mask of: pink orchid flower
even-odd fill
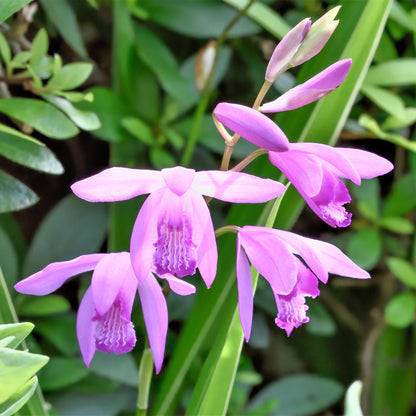
[[[305,296],[315,297],[319,294],[318,285],[318,278],[322,283],[327,283],[329,273],[360,279],[370,278],[369,274],[354,263],[338,248],[328,243],[300,236],[290,232],[255,226],[243,226],[237,234],[237,278],[240,319],[245,337],[248,342],[250,337],[253,309],[253,291],[250,264],[269,282],[275,296],[278,313],[275,323],[290,335],[291,331],[309,320],[305,314],[308,308],[305,304]],[[300,261],[298,255],[302,258],[305,264]]]
[[[281,183],[268,179],[263,179],[239,172],[223,171],[200,171],[179,167],[170,168],[157,171],[122,168],[117,167],[105,170],[98,174],[75,183],[71,188],[76,195],[88,201],[103,202],[126,200],[145,193],[150,193],[140,210],[133,228],[130,248],[132,264],[139,282],[143,282],[153,267],[159,275],[166,273],[175,274],[179,277],[193,275],[197,267],[207,287],[211,286],[216,274],[218,252],[213,226],[208,208],[203,195],[221,200],[238,203],[251,203],[265,202],[278,196],[284,192],[285,188]]]
[[[264,138],[264,126],[269,125],[271,120],[266,116],[251,108],[234,104],[222,103],[213,111],[220,122],[251,142],[269,151],[269,159],[287,178],[295,187],[314,212],[324,221],[332,227],[347,227],[351,221],[351,215],[345,209],[343,205],[351,201],[350,195],[345,185],[339,178],[346,178],[351,180],[359,186],[362,178],[367,179],[373,178],[387,173],[393,169],[392,163],[384,158],[370,152],[356,149],[342,148],[335,148],[327,145],[315,143],[290,143],[289,150],[281,152],[274,150],[273,137]],[[231,113],[234,118],[233,123],[227,123]]]
[[[78,274],[93,270],[91,284],[85,293],[79,305],[76,328],[81,354],[88,368],[97,349],[106,353],[122,354],[130,351],[135,347],[136,337],[131,318],[133,303],[137,290],[140,298],[143,315],[152,354],[154,359],[156,372],[160,371],[163,361],[168,323],[168,317],[166,301],[159,284],[151,272],[142,283],[138,282],[131,266],[129,253],[125,252],[105,254],[90,254],[81,256],[69,261],[51,263],[42,270],[17,283],[14,288],[20,293],[40,296],[49,294],[63,285],[67,279]],[[181,295],[187,295],[195,292],[195,287],[173,276],[160,276],[168,281],[172,290]]]

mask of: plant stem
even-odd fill
[[[136,416],[144,416],[147,414],[149,394],[153,371],[153,358],[148,341],[146,339],[146,344],[144,349],[140,363],[139,374],[139,384],[137,404]]]

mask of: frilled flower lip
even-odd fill
[[[215,117],[226,127],[245,139],[258,146],[266,149],[281,152],[288,150],[289,146],[289,142],[283,131],[270,119],[266,116],[252,108],[242,105],[223,102],[216,105],[214,112]]]
[[[285,191],[285,186],[278,182],[239,172],[214,170],[195,172],[195,170],[181,167],[173,167],[160,172],[123,168],[111,168],[73,184],[72,189],[77,196],[92,202],[107,202],[123,200],[145,193],[150,193],[140,210],[133,229],[130,248],[133,267],[140,284],[145,279],[154,265],[154,257],[155,245],[158,239],[158,224],[160,217],[168,212],[170,220],[180,223],[184,215],[192,232],[191,241],[195,245],[197,266],[206,285],[210,287],[215,277],[218,256],[213,226],[208,208],[202,195],[230,202],[241,203],[261,203],[277,197]]]
[[[156,372],[160,371],[163,361],[168,323],[168,319],[166,301],[159,284],[151,272],[142,283],[138,282],[131,266],[129,253],[125,252],[117,253],[84,255],[69,261],[51,263],[42,270],[17,283],[14,288],[20,293],[36,295],[45,295],[54,291],[64,284],[67,279],[81,273],[94,270],[90,286],[81,302],[77,317],[77,335],[82,355],[87,366],[89,366],[96,349],[94,329],[97,315],[104,316],[116,302],[120,302],[121,316],[129,322],[134,299],[137,289],[140,299],[147,333],[155,364]],[[186,295],[195,292],[195,288],[188,283],[169,275],[160,276],[167,280],[175,292],[181,295]]]
[[[246,341],[250,338],[253,308],[253,292],[251,279],[250,262],[269,283],[274,293],[278,295],[289,295],[295,287],[298,277],[298,260],[296,256],[301,257],[308,267],[323,283],[328,282],[328,273],[337,274],[343,276],[362,279],[370,278],[369,274],[354,263],[340,250],[331,244],[297,235],[291,232],[256,226],[243,226],[237,234],[237,277],[240,318]]]

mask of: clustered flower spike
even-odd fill
[[[41,296],[57,290],[68,278],[87,271],[93,271],[91,282],[81,301],[77,315],[77,336],[84,363],[89,366],[96,350],[118,354],[130,352],[136,344],[136,336],[131,318],[136,291],[139,295],[145,326],[157,373],[162,369],[168,324],[168,314],[166,300],[156,276],[166,281],[172,291],[182,296],[194,293],[195,287],[181,278],[194,275],[197,268],[208,289],[216,277],[218,255],[213,223],[204,197],[235,203],[263,203],[280,196],[286,189],[282,183],[231,170],[225,171],[198,171],[178,166],[160,171],[114,167],[72,184],[71,190],[79,197],[90,202],[109,202],[127,200],[143,194],[149,194],[139,211],[132,232],[129,252],[83,255],[72,260],[53,263],[15,285],[17,292]],[[214,122],[225,141],[228,150],[234,146],[239,137],[229,135],[226,128],[265,150],[271,163],[279,169],[295,187],[313,211],[331,227],[347,227],[352,218],[343,205],[351,201],[348,190],[340,178],[346,178],[359,185],[362,178],[373,178],[388,172],[394,167],[389,161],[372,153],[356,149],[336,148],[316,143],[290,143],[284,132],[265,113],[289,111],[309,104],[325,96],[342,84],[351,66],[351,59],[345,59],[334,63],[307,81],[291,89],[276,99],[261,105],[262,98],[275,80],[286,70],[302,63],[316,55],[328,41],[339,22],[334,19],[340,7],[335,7],[315,22],[305,19],[288,32],[275,49],[266,70],[266,79],[253,108],[231,103],[219,103],[214,110]],[[289,334],[308,320],[305,298],[319,296],[318,282],[327,283],[329,273],[360,279],[370,278],[368,273],[356,265],[341,251],[333,245],[276,229],[248,225],[237,228],[236,266],[239,312],[245,339],[249,341],[253,314],[253,289],[250,264],[267,280],[273,292],[277,308],[276,325]],[[208,60],[212,58],[212,50],[207,56]]]

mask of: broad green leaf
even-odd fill
[[[89,63],[79,62],[71,63],[66,65],[61,68],[57,75],[52,77],[46,86],[47,89],[60,91],[63,90],[71,90],[76,88],[82,85],[89,77],[93,69],[93,65]]]
[[[67,0],[39,0],[42,6],[49,19],[52,21],[57,30],[62,36],[69,46],[82,57],[86,58],[87,54],[80,29],[74,11]]]
[[[45,28],[41,28],[37,33],[32,42],[31,49],[31,56],[29,64],[36,72],[36,70],[47,53],[49,48],[49,40],[47,32]]]
[[[15,414],[22,408],[35,392],[38,385],[38,380],[36,376],[35,376],[26,383],[10,397],[4,402],[0,403],[0,416],[10,416]]]
[[[375,222],[379,218],[380,192],[380,187],[378,179],[375,178],[370,180],[363,180],[360,187],[352,183],[350,187],[352,192],[353,197],[357,200],[360,213],[365,217]]]
[[[95,130],[101,127],[101,123],[96,114],[92,112],[79,110],[68,100],[64,98],[53,95],[44,95],[43,98],[49,102],[54,105],[62,111],[80,128],[84,130],[89,131]]]
[[[306,330],[310,333],[320,336],[324,336],[329,337],[335,335],[337,329],[335,323],[333,319],[326,309],[322,306],[319,300],[309,299],[307,300],[309,321],[306,326]]]
[[[38,200],[38,196],[21,182],[0,170],[0,187],[1,191],[0,196],[0,213],[20,210],[35,204]]]
[[[132,135],[139,140],[150,147],[155,146],[155,139],[153,135],[152,129],[143,121],[136,117],[125,117],[121,122],[122,126]]]
[[[3,0],[1,1],[0,10],[0,24],[10,16],[18,11],[22,8],[27,4],[33,0]]]
[[[39,380],[43,390],[46,391],[50,391],[60,389],[71,385],[81,380],[88,375],[88,370],[82,360],[73,358],[53,357],[48,364],[39,374]]]
[[[170,152],[161,148],[159,148],[155,147],[150,149],[150,159],[152,164],[155,168],[160,170],[161,169],[169,167],[173,167],[178,164],[177,163],[175,159]]]
[[[399,95],[387,90],[380,88],[372,86],[367,85],[363,85],[361,89],[364,95],[365,95],[379,107],[391,115],[400,119],[403,119],[405,116],[405,108],[403,100],[401,99]]]
[[[10,63],[12,57],[10,47],[4,35],[0,31],[0,54],[3,61],[6,67],[8,67]]]
[[[413,222],[405,218],[397,217],[384,217],[379,221],[379,225],[384,228],[390,231],[401,234],[413,234],[415,229]]]
[[[41,269],[50,263],[60,261],[70,260],[80,255],[97,252],[100,248],[104,240],[106,234],[107,212],[107,205],[98,203],[94,204],[89,203],[78,198],[73,195],[68,195],[57,204],[48,214],[39,226],[33,239],[24,262],[23,271],[23,275],[27,276]],[[59,240],[59,244],[55,243]]]
[[[385,202],[383,215],[387,217],[403,215],[416,207],[416,181],[414,175],[411,173],[409,173],[404,175],[400,178],[394,182],[392,191],[390,193],[386,198]]]
[[[19,260],[18,255],[14,246],[7,232],[0,226],[0,265],[2,269],[8,287],[10,290],[17,281],[19,266]]]
[[[0,98],[0,111],[29,125],[43,134],[48,137],[58,139],[66,139],[77,135],[79,131],[75,125],[61,112],[51,105],[40,100],[27,98]]]
[[[401,117],[390,116],[386,118],[386,120],[382,123],[381,128],[384,130],[393,130],[398,129],[412,125],[416,120],[416,108],[410,107],[412,108],[405,108],[403,113]]]
[[[139,56],[151,69],[155,74],[165,90],[179,101],[185,103],[192,98],[189,82],[180,74],[178,66],[173,55],[163,42],[162,42],[147,28],[141,25],[136,25],[135,28],[137,43],[137,52]]]
[[[346,393],[344,406],[345,410],[344,416],[363,416],[363,414],[360,403],[360,399],[362,390],[363,383],[358,380],[352,383],[348,388]]]
[[[31,297],[26,300],[18,310],[19,314],[24,315],[38,316],[49,315],[53,314],[60,313],[70,310],[70,303],[64,298],[60,296],[56,295],[46,295],[48,296],[36,297]]]
[[[412,264],[405,260],[400,258],[394,257],[389,257],[387,260],[387,265],[391,272],[401,281],[406,285],[412,288],[416,288],[416,268]]]
[[[385,318],[387,323],[397,328],[404,328],[410,325],[415,321],[416,305],[416,296],[412,293],[408,292],[404,292],[397,295],[392,298],[387,305],[385,311]]]
[[[21,322],[23,323],[10,324],[6,324],[0,325],[0,341],[7,337],[13,338],[10,342],[9,340],[7,347],[15,349],[31,332],[35,326],[29,322]],[[5,347],[5,345],[2,346]]]
[[[268,414],[273,416],[294,415],[313,415],[323,411],[341,398],[344,390],[343,386],[337,381],[320,376],[308,374],[299,374],[285,377],[278,381],[271,383],[257,393],[249,403],[248,410],[252,410],[261,406],[269,400],[274,399],[278,399],[278,407]]]
[[[410,13],[398,2],[394,2],[391,9],[389,18],[394,21],[398,23],[406,29],[412,32],[416,32],[416,25],[415,21],[411,18]]]
[[[370,68],[365,78],[364,85],[371,85],[388,87],[395,86],[408,86],[416,83],[416,58],[402,58],[380,63]]]
[[[101,123],[101,127],[93,131],[92,134],[104,140],[112,142],[121,142],[127,140],[130,136],[122,126],[121,120],[131,115],[131,112],[124,101],[110,89],[102,87],[94,87],[88,91],[93,94],[94,98],[93,102],[85,102],[85,101],[77,103],[77,107],[81,110],[95,113],[98,117]]]
[[[27,64],[30,59],[31,55],[31,51],[22,51],[13,57],[12,61],[10,62],[10,66],[11,70],[19,69],[23,69],[26,68]]]
[[[260,2],[254,2],[249,8],[246,14],[271,34],[278,39],[282,39],[291,28],[283,18],[271,8],[265,4]],[[249,0],[223,0],[228,4],[238,9],[238,10],[242,10],[247,5]]]
[[[0,404],[6,400],[13,394],[42,367],[46,364],[49,358],[45,356],[31,353],[24,351],[20,351],[7,348],[0,348]]]
[[[382,250],[382,237],[378,230],[373,228],[364,228],[355,234],[351,239],[348,246],[347,254],[353,261],[361,267],[367,270],[371,270],[378,262],[380,258]]]
[[[202,38],[215,39],[222,33],[226,26],[235,16],[238,13],[230,7],[221,3],[203,0],[176,0],[174,4],[169,0],[142,0],[139,5],[147,14],[150,20],[154,21],[178,33],[197,38]],[[245,17],[232,27],[229,33],[229,37],[241,37],[257,33],[261,30],[259,26]]]
[[[4,130],[0,124],[0,154],[9,159],[24,166],[40,171],[52,174],[62,174],[64,170],[62,165],[53,153],[43,144],[19,132],[6,128]]]
[[[374,62],[380,63],[383,62],[392,60],[398,58],[398,53],[395,44],[387,32],[385,31],[382,36],[374,57]]]

